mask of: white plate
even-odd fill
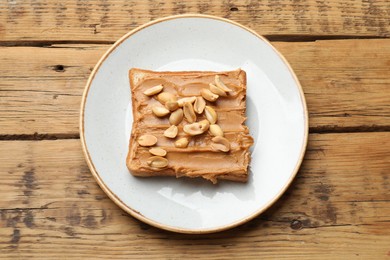
[[[112,46],[97,64],[90,77],[85,90],[81,107],[80,132],[83,149],[89,166],[99,185],[116,204],[136,218],[159,228],[184,233],[205,233],[219,231],[239,225],[255,217],[264,211],[281,196],[293,179],[297,172],[305,151],[308,133],[308,119],[306,106],[302,90],[296,77],[285,59],[263,38],[250,29],[229,20],[210,16],[196,15],[180,15],[153,21],[128,33]],[[132,67],[162,71],[179,70],[211,70],[215,71],[236,69],[240,67],[247,72],[247,124],[255,141],[252,151],[252,158],[249,182],[245,184],[225,181],[215,185],[203,180],[166,178],[137,178],[130,175],[125,163],[132,120],[128,71]]]

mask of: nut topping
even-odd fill
[[[206,103],[203,97],[199,96],[197,96],[194,105],[194,111],[199,114],[203,113],[204,109],[206,105]]]
[[[210,91],[220,96],[227,96],[226,92],[224,91],[220,88],[211,83],[209,84],[210,88]]]
[[[163,90],[163,86],[161,84],[156,86],[155,86],[148,89],[143,92],[143,94],[147,95],[148,96],[152,96],[159,93]]]
[[[185,137],[178,139],[175,143],[175,147],[180,148],[186,148],[188,146],[189,140],[186,138]]]
[[[197,97],[194,96],[190,97],[185,97],[178,100],[177,100],[179,107],[183,107],[185,103],[190,102],[188,103],[192,103],[191,104],[195,102],[196,98]]]
[[[166,150],[163,149],[158,147],[154,147],[154,148],[149,149],[149,153],[153,154],[151,155],[159,156],[163,157],[166,156],[167,153]]]
[[[215,124],[217,120],[217,114],[213,108],[209,106],[206,106],[205,109],[205,114],[208,121],[209,119],[210,124]]]
[[[196,121],[197,117],[194,111],[192,104],[190,102],[186,102],[183,107],[184,111],[184,115],[186,119],[189,123],[192,123]]]
[[[225,92],[232,92],[233,90],[227,87],[221,80],[218,74],[217,76],[216,74],[215,78],[215,82],[217,87],[221,89]]]
[[[229,141],[225,138],[220,136],[215,136],[217,137],[212,138],[211,148],[216,151],[228,152],[230,149],[230,145]]]
[[[157,143],[157,139],[154,135],[146,134],[141,136],[140,136],[137,141],[140,144],[138,145],[145,146],[152,146],[156,144]]]
[[[174,111],[179,108],[178,102],[176,101],[168,101],[165,103],[165,107],[170,111]]]
[[[197,135],[199,135],[205,132],[206,130],[203,129],[206,127],[198,122],[196,122],[194,123],[185,125],[183,128],[184,132],[192,136]]]
[[[168,164],[168,160],[165,158],[158,156],[153,156],[149,158],[148,157],[147,163],[150,167],[157,168],[165,168]]]
[[[208,101],[213,102],[217,100],[219,96],[215,94],[208,89],[203,88],[201,91],[201,93],[202,97]]]
[[[159,105],[154,105],[152,108],[152,112],[158,117],[162,117],[168,115],[170,111],[164,107],[163,107]]]
[[[183,117],[183,109],[179,108],[181,109],[177,109],[176,111],[172,112],[169,118],[169,121],[171,125],[177,125],[182,121]]]
[[[183,131],[190,136],[194,136],[202,134],[209,130],[210,133],[213,137],[210,146],[214,151],[230,152],[230,142],[224,137],[224,133],[220,126],[216,124],[218,117],[214,108],[206,105],[206,100],[210,102],[215,102],[221,96],[226,97],[228,93],[233,91],[222,82],[219,75],[215,75],[215,83],[209,83],[209,89],[203,88],[200,92],[201,96],[196,96],[186,97],[178,99],[176,95],[169,92],[162,92],[164,88],[162,84],[146,89],[143,93],[148,96],[157,95],[157,100],[165,106],[157,105],[152,105],[152,112],[158,117],[163,117],[170,114],[169,119],[171,126],[164,131],[164,136],[168,138],[176,138],[178,134],[178,126],[182,121],[184,116],[189,124],[183,125]],[[168,160],[163,157],[167,155],[167,151],[159,147],[154,147],[148,150],[153,156],[147,159],[147,164],[153,168],[164,168],[168,166]],[[157,143],[157,139],[154,135],[146,134],[139,137],[137,141],[140,146],[152,146]],[[180,148],[184,148],[188,147],[189,141],[188,137],[183,137],[174,142],[175,147]],[[206,119],[196,122],[197,118],[197,114],[201,115],[204,111]]]
[[[157,99],[160,103],[164,104],[169,101],[177,101],[177,97],[173,94],[168,92],[164,92],[160,93],[157,97]]]
[[[220,126],[216,124],[211,124],[209,128],[211,134],[215,136],[222,136],[223,138],[224,134]]]
[[[178,129],[176,125],[171,125],[169,128],[164,131],[164,136],[168,138],[174,138],[176,137],[178,133]]]

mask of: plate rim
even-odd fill
[[[219,232],[236,227],[253,219],[268,209],[283,195],[294,179],[298,172],[303,160],[306,151],[308,140],[309,120],[307,106],[303,90],[301,85],[294,71],[284,56],[264,37],[259,34],[255,31],[239,23],[226,18],[211,15],[197,14],[182,14],[176,15],[168,16],[153,20],[141,25],[125,34],[112,45],[97,62],[89,77],[82,95],[79,123],[80,139],[84,156],[90,170],[94,178],[100,187],[111,200],[118,206],[133,217],[152,226],[165,230],[179,233],[196,234],[203,234]],[[304,136],[298,160],[288,180],[280,191],[265,205],[250,215],[229,224],[217,227],[204,229],[195,229],[183,228],[166,225],[150,219],[142,215],[142,213],[125,204],[115,193],[110,190],[101,178],[92,161],[85,139],[84,117],[85,107],[91,85],[98,71],[103,63],[114,50],[124,41],[137,32],[156,24],[167,21],[182,18],[201,18],[212,19],[232,24],[241,28],[251,33],[263,41],[272,48],[287,67],[298,88],[304,113]]]

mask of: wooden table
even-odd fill
[[[290,1],[286,0],[246,1],[189,1],[185,4],[180,1],[130,1],[120,0],[58,1],[44,0],[40,1],[1,1],[0,6],[0,222],[0,258],[103,258],[150,258],[180,259],[184,257],[202,257],[210,259],[289,258],[299,259],[332,258],[390,259],[390,2],[386,0],[338,1]],[[79,110],[82,93],[90,72],[102,54],[121,36],[133,28],[156,18],[180,13],[200,13],[221,16],[241,23],[264,35],[283,53],[294,69],[303,86],[310,116],[310,133],[308,147],[303,164],[296,178],[286,193],[272,208],[248,223],[228,231],[205,235],[183,235],[160,230],[142,223],[131,217],[115,205],[103,192],[92,177],[82,154],[78,130]]]

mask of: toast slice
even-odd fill
[[[246,182],[248,178],[248,168],[250,160],[249,148],[253,144],[253,140],[245,123],[246,101],[246,72],[240,69],[222,72],[202,71],[160,72],[134,68],[129,71],[133,117],[133,123],[126,165],[133,176],[147,177],[160,176],[191,177],[189,178],[201,177],[215,183],[220,179],[242,182]],[[182,114],[184,119],[179,120]],[[185,140],[189,141],[187,146]]]

